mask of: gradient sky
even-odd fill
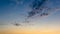
[[[31,25],[23,23],[22,22],[24,21],[28,14],[26,13],[29,11],[31,11],[31,9],[29,5],[29,3],[30,5],[33,0],[19,0],[21,1],[13,0],[0,0],[0,34],[60,34],[60,11],[59,10],[55,13],[53,12],[53,14],[46,17],[42,17],[42,18],[38,16],[33,18],[33,20],[31,17],[30,21],[31,20],[30,24],[34,24],[35,25]],[[53,8],[60,7],[60,0],[48,0],[48,2],[47,0],[45,4],[44,2],[44,6],[46,6],[50,8]],[[14,23],[15,22],[20,23],[24,26],[18,26],[18,27],[10,23]],[[52,10],[54,11],[56,10]]]

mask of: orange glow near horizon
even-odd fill
[[[57,31],[53,32],[55,31],[49,32],[50,31],[46,32],[36,31],[3,31],[5,32],[1,31],[0,34],[60,34],[60,31]]]
[[[0,30],[0,34],[60,34],[60,29],[54,29],[56,30],[49,28],[50,29],[42,28],[32,28],[34,27],[31,28],[27,27],[29,28],[23,27],[25,28],[20,27],[22,28],[10,27],[12,28],[9,27],[7,28],[4,29],[4,28]]]

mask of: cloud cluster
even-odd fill
[[[44,3],[45,2],[48,0],[40,0],[42,1],[38,0],[36,0],[32,2],[31,7],[32,11],[28,12],[28,15],[24,22],[26,23],[30,23],[30,21],[28,19],[38,14],[39,14],[40,17],[44,16],[42,17],[50,15],[52,13],[53,14],[58,11],[60,10],[60,8],[50,8],[43,6],[42,8],[42,6]],[[13,24],[17,26],[22,25],[17,23],[15,23],[17,24]]]
[[[31,17],[37,14],[38,14],[42,15],[40,16],[47,15],[49,14],[44,12],[46,11],[42,11],[47,8],[43,7],[42,6],[41,8],[42,4],[45,4],[43,3],[47,1],[45,0],[40,0],[42,1],[38,0],[37,0],[33,1],[33,3],[31,5],[32,11],[28,12],[28,17]]]
[[[46,2],[47,0],[42,0],[41,2],[40,0],[36,0],[32,2],[31,7],[32,8],[32,11],[28,12],[28,16],[27,16],[27,19],[25,21],[27,21],[27,19],[31,18],[32,17],[38,14],[42,17],[43,16],[44,17],[44,16],[49,16],[51,13],[53,14],[58,11],[57,10],[60,10],[60,8],[49,8],[42,5],[44,4],[44,2]],[[42,6],[43,6],[43,7]]]

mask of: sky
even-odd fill
[[[60,8],[60,4],[60,0],[48,0],[41,6],[47,7],[52,9],[50,12],[52,13],[47,16],[43,16],[43,17],[37,15],[32,17],[33,18],[26,19],[30,22],[28,23],[24,23],[26,18],[27,18],[28,14],[28,12],[32,10],[31,6],[30,6],[34,0],[0,0],[0,34],[60,34],[60,9],[59,10],[54,8]],[[14,23],[22,24],[19,26],[15,26]],[[45,10],[46,10],[46,9],[45,8]],[[48,9],[48,11],[49,11],[49,10]]]

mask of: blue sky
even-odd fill
[[[4,25],[4,24],[12,23],[16,21],[20,23],[21,22],[24,21],[25,18],[26,18],[27,15],[28,15],[27,12],[31,10],[31,9],[30,7],[29,4],[31,4],[32,1],[34,0],[21,0],[21,1],[16,1],[16,0],[0,0],[0,25]],[[56,12],[55,14],[48,16],[49,17],[43,18],[43,19],[40,19],[36,17],[35,19],[33,19],[34,22],[37,22],[38,21],[39,23],[40,21],[43,22],[42,24],[45,24],[47,22],[49,23],[50,22],[50,23],[53,24],[53,23],[51,23],[51,22],[56,22],[57,24],[60,22],[60,18],[59,17],[60,17],[60,11]],[[60,7],[60,0],[48,0],[48,1],[46,1],[46,3],[44,3],[44,6],[50,7],[50,8],[56,8],[56,7]],[[18,4],[18,2],[21,2]],[[35,19],[37,18],[37,21]],[[59,22],[57,23],[57,21]],[[47,2],[49,2],[47,3]],[[39,21],[39,20],[41,20]],[[32,19],[31,20],[32,20]],[[35,20],[35,21],[34,21]],[[45,23],[44,22],[45,22]]]
[[[51,32],[52,33],[52,32],[56,34],[56,32],[59,32],[60,33],[60,0],[48,0],[42,5],[42,7],[48,7],[48,8],[51,8],[52,10],[47,10],[51,12],[51,14],[49,13],[49,15],[48,16],[43,16],[41,17],[41,16],[39,16],[40,14],[35,15],[35,16],[31,17],[31,18],[27,19],[27,21],[29,21],[29,23],[24,23],[26,18],[27,18],[28,15],[28,12],[32,11],[31,5],[34,0],[20,0],[19,2],[18,0],[0,0],[0,32],[2,34],[4,33],[4,34],[9,34],[10,33],[11,34],[12,33],[12,34],[14,33],[17,34],[17,33],[20,33],[21,34],[21,33],[25,33],[26,34],[26,33],[29,34],[29,33],[39,33],[42,32],[42,33],[46,33],[47,32],[48,34],[50,34],[50,33],[48,33],[48,32]],[[19,27],[19,26],[17,27],[14,25],[15,22],[22,25],[22,26]],[[55,8],[59,8],[59,9],[55,9]],[[30,26],[29,24],[31,24]],[[46,9],[45,10],[46,11]],[[28,25],[26,26],[26,25]],[[25,33],[25,32],[27,32]]]

